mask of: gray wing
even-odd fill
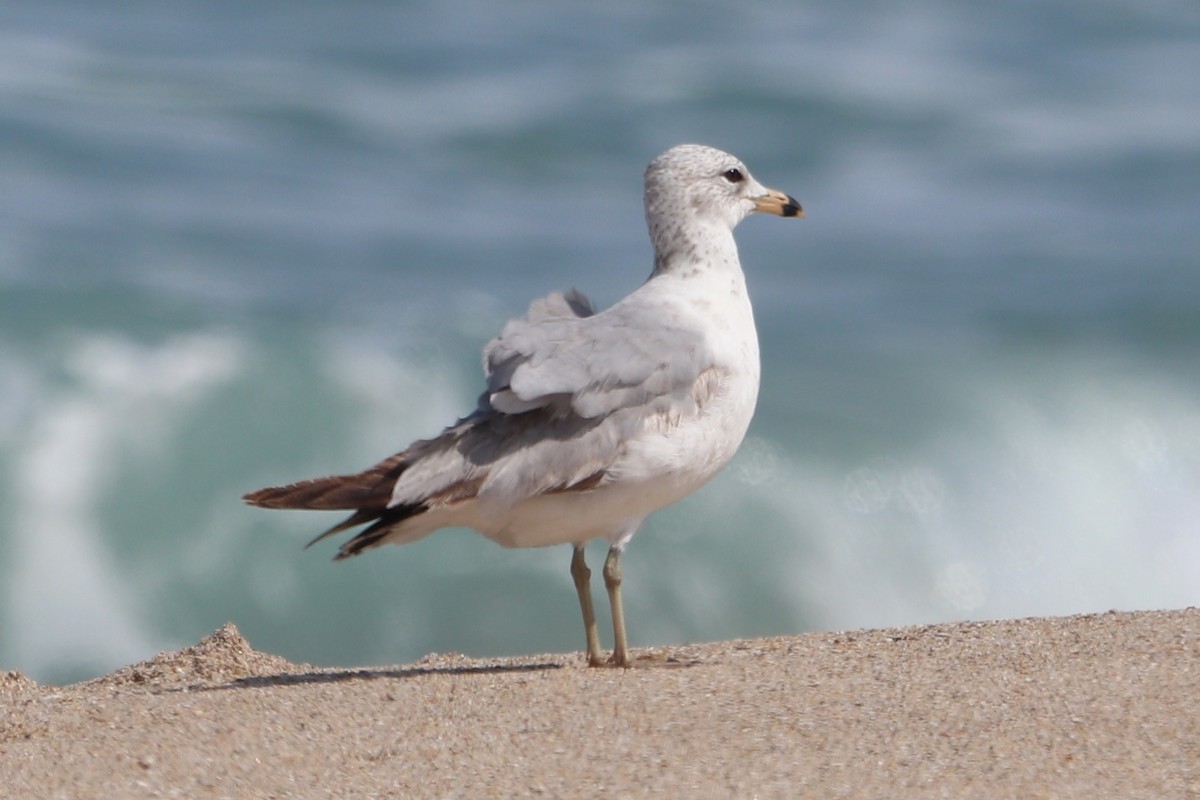
[[[583,295],[574,291],[535,300],[526,316],[513,320],[483,350],[487,384],[476,411],[433,440],[415,443],[408,451],[409,466],[396,482],[390,505],[422,504],[434,507],[473,497],[502,504],[545,493],[583,490],[603,484],[631,438],[639,436],[648,425],[671,424],[694,413],[716,387],[710,350],[699,328],[680,306],[631,307],[630,299],[597,314]]]
[[[584,295],[573,290],[566,295],[554,294],[534,302],[527,316],[509,321],[500,336],[490,342],[484,350],[488,405],[504,414],[519,414],[543,407],[588,419],[601,418],[624,408],[644,407],[647,412],[688,409],[674,407],[689,400],[699,378],[711,365],[711,352],[699,327],[680,310],[666,304],[651,309],[628,301],[596,315]]]

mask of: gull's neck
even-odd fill
[[[734,273],[741,279],[741,269],[737,248],[732,231],[727,225],[718,222],[706,224],[694,219],[687,225],[650,224],[650,233],[655,252],[654,265],[650,278],[668,275],[683,278],[702,273]]]

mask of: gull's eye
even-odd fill
[[[730,168],[723,173],[723,177],[731,183],[738,183],[744,180],[745,177],[743,172],[737,168]]]

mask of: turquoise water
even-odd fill
[[[8,3],[0,14],[0,664],[50,682],[77,680],[191,641],[232,619],[258,648],[317,664],[397,663],[439,650],[480,656],[582,648],[567,548],[510,552],[460,530],[332,566],[333,546],[300,547],[331,521],[321,515],[246,509],[239,495],[259,486],[363,467],[471,409],[480,386],[479,348],[535,296],[574,285],[607,306],[649,274],[639,181],[646,161],[675,142],[699,141],[737,152],[762,181],[799,197],[809,214],[803,223],[751,218],[738,231],[763,343],[764,377],[757,418],[736,462],[702,493],[649,519],[624,558],[626,608],[633,646],[943,620],[1200,604],[1200,7],[1193,2],[940,3],[793,8],[767,3],[616,5],[613,11],[546,3],[293,4],[254,11],[237,4]]]

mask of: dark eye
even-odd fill
[[[738,183],[744,180],[744,174],[739,168],[730,168],[723,173],[723,177],[731,183]]]

